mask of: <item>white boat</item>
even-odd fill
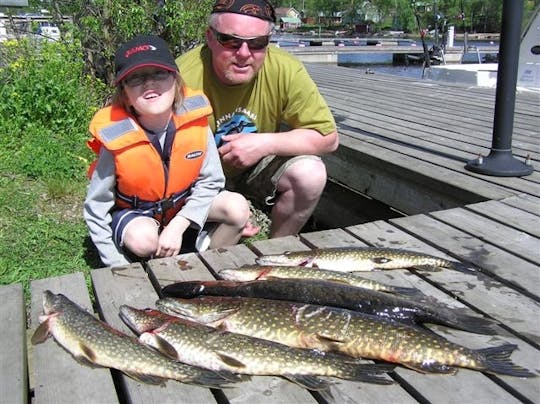
[[[517,90],[525,90],[540,91],[540,7],[538,7],[522,35],[520,46],[517,83]],[[444,64],[432,66],[426,74],[427,79],[466,84],[473,86],[490,87],[496,87],[498,63],[459,63],[457,64]]]

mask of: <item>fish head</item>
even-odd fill
[[[62,313],[68,305],[72,305],[73,303],[67,297],[62,294],[55,294],[48,290],[43,291],[43,311],[45,315],[49,315],[58,313]]]
[[[260,265],[275,265],[298,266],[310,266],[311,262],[313,258],[309,253],[309,251],[286,251],[281,254],[269,255],[265,255],[256,258],[256,263]]]
[[[170,316],[160,311],[151,308],[141,309],[137,309],[123,304],[119,309],[119,316],[126,325],[137,334],[140,334],[152,331],[163,326],[171,320]]]
[[[207,296],[190,299],[174,298],[165,298],[159,299],[156,303],[157,308],[168,314],[179,317],[196,321],[205,324],[219,323],[221,320],[234,313],[238,310],[237,299],[222,297]]]

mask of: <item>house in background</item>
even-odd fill
[[[275,9],[277,24],[280,30],[293,30],[302,26],[301,13],[294,8],[280,7]]]

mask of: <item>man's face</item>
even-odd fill
[[[212,64],[216,75],[223,84],[230,85],[237,85],[250,82],[255,76],[263,64],[266,53],[266,48],[269,38],[271,24],[267,21],[254,17],[232,13],[221,13],[213,21],[213,26],[208,29],[206,33],[207,42],[212,54]]]

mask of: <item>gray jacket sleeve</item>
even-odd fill
[[[206,220],[212,202],[219,192],[223,190],[225,186],[225,179],[219,156],[212,131],[209,128],[207,140],[207,152],[197,180],[194,185],[191,193],[186,199],[186,203],[178,213],[192,222],[192,226],[198,229],[202,228]]]
[[[83,214],[89,230],[90,236],[100,255],[102,262],[107,266],[116,266],[130,264],[125,256],[117,247],[112,238],[112,230],[110,226],[112,218],[110,212],[114,205],[115,197],[114,193],[116,180],[114,160],[112,154],[104,148],[101,148],[98,161],[89,184],[85,201]]]

